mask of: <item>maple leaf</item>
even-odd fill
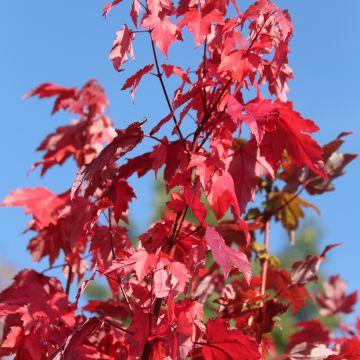
[[[281,220],[284,227],[289,233],[291,237],[291,241],[294,242],[294,231],[298,228],[299,224],[299,219],[304,218],[305,214],[302,208],[311,208],[319,214],[319,211],[317,207],[301,198],[297,194],[293,194],[285,192],[273,192],[269,194],[270,207],[270,211],[274,212],[277,220]]]
[[[91,163],[81,168],[77,174],[72,190],[72,197],[77,192],[83,181],[91,181],[92,177],[106,166],[111,165],[126,153],[132,150],[143,138],[143,132],[140,126],[144,123],[135,122],[125,129],[116,129],[117,135],[109,145],[102,150],[98,157],[94,159]]]
[[[132,6],[130,14],[130,16],[133,22],[136,27],[138,26],[138,17],[140,13],[141,7],[141,3],[137,0],[133,0],[132,2]]]
[[[134,32],[130,31],[125,23],[123,28],[116,32],[116,39],[114,40],[112,49],[110,53],[109,58],[113,63],[114,68],[118,71],[122,71],[121,67],[128,59],[128,53],[133,60],[135,58],[132,43],[135,38]]]
[[[188,75],[188,71],[184,71],[184,70],[177,66],[165,64],[162,64],[161,67],[162,67],[167,78],[168,78],[172,75],[176,75],[182,79],[185,83],[187,83],[192,84]]]
[[[64,87],[51,83],[43,83],[29,92],[24,95],[24,98],[28,98],[34,96],[39,96],[39,98],[46,98],[50,97],[57,96],[57,98],[53,107],[52,114],[60,110],[68,108],[77,97],[78,96],[78,92],[76,88],[72,88]]]
[[[154,64],[149,64],[151,65],[147,65],[135,73],[135,74],[128,78],[122,87],[121,90],[125,90],[129,88],[131,88],[131,95],[134,101],[135,90],[136,92],[137,87],[141,80],[143,76],[151,72],[153,68]]]
[[[321,176],[311,173],[306,177],[305,183],[305,187],[307,191],[311,194],[321,194],[325,192],[332,191],[334,190],[333,180],[345,174],[345,167],[352,161],[357,158],[356,154],[345,153],[338,151],[340,147],[344,142],[343,137],[352,134],[350,133],[340,133],[336,139],[327,144],[323,146],[324,157],[325,161],[325,170],[329,180],[324,180]]]
[[[165,15],[173,15],[174,7],[174,3],[170,0],[148,0],[148,6],[151,14],[154,15],[161,17],[161,19]]]
[[[90,282],[94,280],[97,272],[97,263],[94,268],[93,272],[90,278],[86,280],[84,280],[78,290],[76,297],[74,306],[75,306],[76,309],[78,307],[78,303],[80,299],[80,298],[83,294],[88,286]]]
[[[299,344],[294,347],[289,354],[284,355],[282,356],[286,356],[290,360],[296,360],[300,359],[313,360],[324,360],[333,359],[332,355],[336,353],[323,344],[309,344],[305,342],[300,344]],[[341,360],[345,360],[342,357]]]
[[[217,157],[206,157],[202,155],[194,155],[189,165],[189,168],[196,167],[196,173],[199,177],[203,188],[209,202],[210,206],[218,220],[222,218],[230,206],[236,218],[240,218],[240,210],[235,191],[234,181],[233,178],[228,171],[227,172],[223,161]]]
[[[244,334],[240,331],[236,329],[229,329],[226,320],[218,318],[208,321],[206,328],[207,342],[203,344],[201,350],[204,358],[212,360],[225,360],[236,359],[241,353],[241,359],[246,360],[256,360],[261,358],[256,341],[252,338]]]
[[[106,273],[116,271],[124,275],[128,274],[133,271],[135,271],[139,282],[141,283],[144,279],[151,271],[155,269],[158,261],[158,256],[152,253],[148,253],[147,251],[143,250],[139,250],[133,254],[128,258],[121,260],[114,261],[110,268],[108,269]]]
[[[342,244],[336,243],[338,244],[333,244],[326,246],[326,247],[320,256],[307,256],[305,260],[297,261],[292,265],[292,272],[291,277],[294,284],[303,285],[310,281],[314,281],[318,280],[317,273],[319,269],[321,264],[325,259],[326,253],[333,248],[338,246]]]
[[[274,179],[274,172],[271,166],[267,162],[264,157],[260,156],[256,145],[254,141],[249,141],[244,147],[240,147],[233,155],[229,167],[229,172],[234,180],[235,189],[237,200],[242,214],[245,211],[247,203],[254,200],[255,193],[258,187],[258,177],[267,176]]]
[[[66,110],[77,114],[84,115],[91,108],[93,115],[102,112],[109,104],[102,88],[96,80],[90,80],[79,90],[72,88],[64,88],[52,83],[43,83],[28,93],[24,97],[26,98],[37,95],[42,98],[57,96],[52,112],[54,113],[60,110]]]
[[[324,293],[316,293],[315,296],[318,303],[320,307],[320,314],[323,316],[328,316],[336,314],[343,313],[347,314],[353,312],[353,307],[357,302],[357,291],[354,292],[348,295],[346,295],[347,286],[346,282],[342,280],[339,276],[331,276],[328,282],[323,282]]]
[[[296,328],[301,328],[290,336],[290,341],[288,345],[288,349],[292,349],[296,347],[296,345],[302,344],[304,343],[309,344],[327,344],[330,339],[330,333],[318,319],[313,319],[309,320],[305,320],[295,323]]]
[[[58,217],[54,215],[57,209],[58,209],[66,204],[66,197],[61,195],[60,196],[55,194],[43,187],[38,187],[36,188],[28,188],[18,189],[10,193],[3,201],[0,206],[17,207],[24,207],[25,211],[25,214],[30,214],[33,216],[35,223],[35,227],[37,230],[41,230],[50,224],[55,224]]]
[[[169,281],[169,277],[167,272],[164,268],[162,261],[158,262],[157,267],[154,272],[153,280],[154,284],[154,293],[157,298],[164,298],[168,296],[171,289]]]
[[[200,181],[196,181],[195,185],[192,187],[185,186],[183,196],[186,204],[188,204],[193,213],[199,221],[201,225],[202,224],[204,223],[207,213],[206,206],[202,203],[201,198],[201,186]]]
[[[206,37],[211,31],[211,24],[215,23],[218,24],[223,24],[223,14],[219,10],[215,9],[205,14],[201,11],[195,8],[191,8],[185,13],[183,19],[177,24],[180,29],[185,25],[191,33],[192,33],[197,47],[204,41]]]
[[[142,23],[142,27],[146,29],[147,28],[151,30],[151,37],[154,42],[162,53],[168,58],[168,49],[171,43],[177,39],[177,28],[175,24],[170,21],[169,17],[160,18],[158,15],[150,14],[143,19]]]
[[[37,149],[37,151],[46,151],[43,159],[33,164],[30,170],[33,170],[39,166],[42,166],[41,175],[44,175],[53,165],[61,165],[69,158],[73,156],[78,166],[80,167],[91,162],[100,152],[103,144],[110,142],[116,133],[109,118],[101,117],[90,122],[84,121],[74,121],[69,125],[57,128],[55,132],[48,135],[43,141]]]
[[[174,114],[175,113],[171,112],[158,122],[158,125],[157,123],[150,132],[150,135],[153,135],[157,133],[161,128],[163,126],[169,121],[173,118]]]
[[[58,348],[58,349],[50,358],[51,360],[55,360],[68,359],[73,358],[74,354],[77,354],[80,349],[82,342],[98,328],[102,323],[96,318],[91,318],[84,321],[66,340],[62,346]]]
[[[99,216],[97,214],[98,208],[82,197],[78,197],[61,209],[57,216],[57,220],[55,224],[51,224],[39,231],[37,235],[30,240],[28,248],[34,260],[38,262],[45,256],[49,256],[50,267],[59,255],[61,249],[70,263],[78,266],[78,274],[80,278],[85,270],[81,261],[81,254],[86,250],[86,246],[88,241],[87,234]]]
[[[359,338],[354,336],[353,338],[349,339],[344,339],[343,343],[341,345],[340,352],[339,350],[338,354],[331,355],[327,358],[325,359],[330,360],[358,360],[360,357],[360,340]]]
[[[264,110],[263,115],[258,115],[256,121],[266,127],[271,126],[265,133],[260,145],[261,151],[274,168],[282,158],[282,156],[285,149],[294,163],[300,168],[306,165],[314,172],[320,175],[325,179],[327,178],[323,156],[323,151],[316,141],[311,138],[309,134],[319,130],[313,121],[302,118],[300,114],[294,111],[290,102],[282,103],[278,101],[274,102],[266,101],[267,106],[262,108]],[[254,108],[256,103],[252,103],[250,108]],[[248,111],[250,105],[246,105],[246,111]],[[269,109],[265,112],[266,107]]]
[[[111,2],[106,4],[103,9],[103,16],[106,17],[108,13],[111,9],[122,1],[123,0],[115,0]]]
[[[1,292],[0,297],[0,315],[4,321],[4,329],[2,347],[6,347],[9,354],[23,353],[24,358],[35,359],[42,359],[46,353],[50,351],[53,345],[60,345],[63,340],[72,329],[75,324],[75,317],[72,304],[69,303],[67,296],[64,292],[60,283],[57,279],[48,277],[28,269],[20,272],[15,276],[14,281],[9,287]]]
[[[220,64],[218,68],[219,73],[225,72],[229,72],[232,78],[237,81],[241,83],[249,73],[251,69],[251,66],[247,57],[244,56],[245,53],[244,50],[236,50],[228,55],[223,57]]]
[[[295,315],[300,309],[306,305],[306,298],[311,298],[306,288],[299,284],[293,282],[289,273],[284,269],[269,269],[267,276],[267,281],[266,285],[267,289],[274,289],[277,293],[279,297],[289,302],[292,307]]]
[[[250,281],[251,273],[250,264],[245,254],[241,252],[231,248],[226,245],[224,240],[218,232],[213,228],[207,225],[205,235],[205,239],[207,243],[210,248],[216,262],[220,265],[223,270],[226,279],[229,275],[230,271],[233,266],[237,268],[241,272],[248,283]]]
[[[127,215],[128,207],[128,203],[134,198],[136,198],[136,196],[133,189],[132,188],[125,179],[120,178],[117,183],[116,186],[116,199],[114,205],[114,217],[116,222],[119,222],[119,219],[123,219],[126,222],[128,222]]]

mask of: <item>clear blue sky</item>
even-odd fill
[[[134,107],[128,94],[120,91],[126,75],[114,71],[107,57],[117,29],[121,27],[126,5],[114,10],[106,21],[101,16],[102,8],[106,1],[72,0],[51,1],[45,0],[20,0],[16,1],[3,1],[0,6],[0,42],[1,46],[0,69],[1,138],[0,145],[1,170],[0,183],[0,199],[17,187],[45,186],[56,192],[68,188],[73,178],[74,167],[71,163],[51,171],[42,180],[36,171],[26,178],[26,173],[33,162],[41,157],[34,150],[47,133],[70,120],[63,114],[50,118],[50,102],[34,100],[22,101],[21,96],[39,83],[50,81],[66,86],[80,86],[90,78],[97,78],[103,85],[111,102],[110,115],[118,127],[124,127],[130,122],[141,119],[144,115],[158,119],[167,113],[163,99],[155,97],[154,91],[159,90],[157,82],[151,82],[137,91],[136,100],[138,107]],[[303,115],[316,121],[322,130],[315,137],[323,144],[343,131],[356,131],[355,135],[349,138],[344,148],[347,152],[360,153],[359,133],[360,101],[358,87],[360,79],[359,62],[359,24],[360,2],[356,0],[333,1],[323,0],[309,1],[283,0],[276,3],[289,9],[295,25],[295,34],[291,46],[290,64],[295,71],[295,79],[290,82],[291,89],[290,98]],[[313,199],[321,211],[321,217],[316,218],[323,230],[323,244],[338,242],[344,242],[343,246],[330,253],[327,271],[338,273],[347,280],[351,289],[360,288],[360,281],[357,273],[359,261],[359,210],[360,198],[359,183],[360,173],[359,160],[349,166],[347,175],[336,182],[336,192]],[[28,220],[20,209],[0,208],[1,229],[0,240],[0,262],[9,262],[20,268],[34,264],[25,248],[30,235],[20,235]],[[151,213],[151,177],[145,177],[142,181],[132,183],[138,187],[138,200],[135,204],[133,216],[138,224],[138,229],[144,229],[147,220]],[[151,62],[147,45],[135,48],[137,67]],[[275,227],[271,235],[271,241],[279,245],[286,243],[286,236]],[[178,50],[170,48],[170,57]],[[35,268],[43,269],[47,264],[40,264]],[[190,56],[181,61],[192,61]],[[141,208],[141,217],[135,210]]]

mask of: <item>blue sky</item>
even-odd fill
[[[135,47],[136,63],[129,66],[130,71],[125,74],[115,72],[107,58],[117,29],[122,26],[126,5],[114,9],[106,20],[100,15],[105,1],[73,0],[50,1],[46,0],[2,1],[0,17],[0,40],[1,46],[0,69],[1,138],[0,145],[1,172],[0,181],[0,198],[19,187],[46,186],[55,192],[67,189],[73,179],[75,166],[70,163],[51,171],[42,180],[37,172],[25,176],[31,164],[41,158],[35,149],[46,134],[70,120],[69,116],[62,114],[50,118],[51,102],[34,100],[22,101],[21,96],[38,84],[44,82],[53,82],[66,86],[80,86],[90,78],[96,78],[102,83],[111,102],[109,114],[119,128],[144,117],[160,119],[168,112],[157,82],[153,80],[144,83],[137,92],[134,106],[128,93],[119,91],[127,75],[136,67],[140,67],[151,62],[149,44]],[[294,103],[295,108],[308,118],[315,120],[322,130],[315,137],[321,144],[329,141],[343,131],[355,131],[355,135],[349,138],[343,150],[354,153],[360,153],[359,133],[360,101],[358,86],[360,80],[359,61],[359,23],[360,2],[355,0],[333,1],[320,0],[312,1],[283,0],[277,2],[279,6],[288,8],[295,24],[295,34],[291,46],[290,64],[295,72],[295,79],[290,82],[291,91],[289,97]],[[323,230],[322,244],[344,242],[343,246],[332,251],[325,266],[328,272],[338,273],[347,280],[351,289],[360,288],[357,271],[360,246],[358,225],[360,197],[359,184],[360,173],[359,160],[349,166],[347,175],[335,182],[336,192],[313,199],[321,211],[321,216],[315,218]],[[25,249],[29,235],[20,235],[28,220],[20,209],[0,208],[1,229],[0,240],[0,263],[9,262],[19,269],[33,265],[31,258]],[[151,176],[132,183],[138,188],[138,198],[133,216],[139,230],[144,229],[151,214],[152,186]],[[271,240],[276,248],[287,242],[286,236],[277,227],[272,227]],[[190,65],[197,52],[190,52],[191,56],[182,57],[181,62]],[[177,48],[170,48],[169,55],[182,56]],[[40,264],[35,267],[42,270],[47,264]],[[240,8],[244,9],[244,1],[239,1]],[[141,209],[141,216],[135,209]]]

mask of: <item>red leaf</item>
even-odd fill
[[[111,9],[122,1],[123,0],[115,0],[105,5],[103,9],[103,16],[106,17],[108,13]]]
[[[328,343],[330,339],[330,333],[318,319],[313,319],[309,320],[300,321],[294,325],[298,328],[303,328],[297,331],[290,336],[290,341],[288,345],[289,350],[299,344],[304,343],[317,343],[319,344],[324,343]]]
[[[77,354],[77,351],[80,347],[85,339],[93,333],[101,324],[98,318],[91,318],[84,321],[78,329],[77,329],[67,338],[65,343],[53,354],[48,358],[51,360],[57,360],[70,359],[74,358],[74,354]]]
[[[131,88],[131,95],[134,100],[135,91],[143,76],[151,72],[153,68],[154,64],[149,64],[151,65],[147,65],[143,68],[138,71],[132,76],[126,80],[125,84],[122,86],[121,90],[125,90],[129,88]]]
[[[211,31],[211,24],[223,24],[223,14],[219,10],[215,9],[205,15],[203,11],[199,11],[199,10],[195,8],[191,8],[184,14],[184,18],[179,22],[178,27],[181,29],[185,24],[189,31],[193,34],[197,48],[204,41],[206,37]]]
[[[77,174],[72,189],[72,197],[77,192],[83,181],[91,181],[95,174],[103,169],[104,167],[112,164],[125,154],[130,151],[139,143],[140,143],[144,135],[141,126],[144,123],[135,122],[125,129],[117,130],[117,135],[109,145],[102,150],[98,157],[89,164],[81,168]]]
[[[126,259],[114,261],[111,267],[106,271],[107,273],[115,271],[125,275],[135,271],[139,282],[140,284],[146,276],[150,273],[150,271],[154,270],[158,261],[158,256],[152,253],[148,253],[147,251],[143,250],[139,250]]]
[[[127,215],[128,207],[128,203],[134,198],[136,198],[136,196],[133,189],[132,188],[125,179],[120,178],[117,183],[116,186],[116,198],[114,206],[114,217],[116,222],[119,222],[120,219],[122,219],[127,222],[128,222]]]
[[[82,295],[85,291],[91,281],[93,281],[96,275],[97,269],[97,265],[95,265],[93,272],[93,273],[89,279],[83,281],[81,285],[78,290],[75,301],[75,309],[77,309],[79,300]]]
[[[18,347],[20,345],[23,338],[23,331],[21,327],[17,326],[11,326],[10,329],[1,345],[2,348],[9,348],[14,349]]]
[[[200,224],[203,224],[205,220],[207,213],[206,207],[205,206],[201,201],[201,186],[200,181],[196,181],[195,185],[191,188],[187,186],[184,187],[184,192],[183,196],[186,202],[190,207],[196,218],[199,220]]]
[[[324,294],[318,293],[315,294],[316,299],[321,308],[319,313],[323,316],[328,316],[337,314],[342,313],[348,314],[353,312],[353,307],[357,302],[357,291],[354,292],[348,295],[346,295],[347,286],[346,282],[342,280],[339,276],[331,276],[329,282],[323,282]]]
[[[252,115],[260,132],[264,131],[265,133],[262,139],[255,131],[254,133],[261,141],[260,147],[262,153],[271,164],[276,167],[282,159],[284,150],[286,150],[294,163],[300,168],[306,165],[314,172],[326,178],[325,166],[322,149],[315,140],[311,138],[310,134],[319,130],[313,121],[302,118],[300,114],[294,111],[290,102],[284,103],[279,101],[273,102],[265,100],[261,102],[254,102],[246,105],[246,112]]]
[[[170,113],[162,119],[159,122],[150,132],[150,135],[153,135],[157,133],[161,128],[164,125],[170,120],[173,118],[174,114],[172,111],[171,113]]]
[[[169,277],[167,272],[164,268],[163,264],[160,261],[154,273],[153,279],[154,285],[154,293],[157,298],[164,298],[168,296],[171,289],[169,282]]]
[[[242,83],[245,78],[250,72],[251,66],[247,57],[244,57],[244,50],[237,50],[222,58],[220,65],[218,68],[218,72],[230,72],[232,78],[238,82]]]
[[[19,207],[24,207],[25,211],[25,214],[30,214],[34,217],[36,230],[40,230],[52,223],[55,224],[57,219],[55,215],[55,211],[66,204],[65,198],[57,195],[42,187],[38,187],[36,188],[30,188],[18,189],[10,193],[3,201],[0,206]]]
[[[187,83],[191,84],[191,82],[188,76],[188,72],[186,72],[179,67],[178,66],[163,64],[161,65],[164,71],[167,78],[168,78],[172,75],[176,75],[182,79],[185,83]]]
[[[238,359],[240,355],[242,360],[256,360],[261,358],[258,348],[258,345],[254,339],[244,334],[240,331],[236,329],[228,329],[226,320],[218,318],[209,321],[206,326],[207,330],[207,343],[203,344],[201,350],[205,359],[214,360],[223,360]]]
[[[131,32],[125,24],[124,27],[116,33],[116,39],[114,40],[112,49],[110,53],[109,58],[113,63],[114,68],[119,71],[123,71],[119,68],[128,60],[128,53],[134,60],[134,55],[132,43],[135,37],[135,35],[132,31]]]
[[[223,269],[225,278],[227,278],[229,274],[232,267],[236,267],[240,272],[242,272],[247,282],[250,282],[251,272],[250,264],[245,254],[240,251],[237,251],[231,248],[226,245],[224,240],[218,232],[212,227],[209,226],[206,228],[205,239],[212,252],[214,259],[221,267]]]
[[[57,96],[52,112],[54,113],[60,110],[68,108],[76,98],[78,94],[77,88],[70,88],[62,87],[52,83],[43,83],[23,96],[26,98],[38,95],[40,99],[42,98],[46,98],[50,97]]]
[[[149,28],[151,31],[151,37],[154,42],[162,53],[167,57],[168,55],[168,49],[171,43],[177,39],[176,34],[177,28],[175,24],[170,21],[169,17],[161,18],[154,14],[150,14],[143,19],[142,24],[142,28]]]
[[[62,342],[72,329],[75,324],[75,317],[73,305],[69,303],[67,296],[64,292],[60,282],[55,278],[45,276],[29,269],[20,272],[15,276],[14,281],[10,286],[2,291],[0,295],[0,315],[3,325],[3,337],[4,341],[0,349],[0,354],[3,355],[2,351],[4,346],[10,349],[12,354],[22,354],[25,359],[43,359],[45,354],[52,352],[54,347],[60,346]]]
[[[306,298],[311,298],[307,290],[301,285],[292,282],[290,274],[284,269],[268,269],[267,283],[266,285],[267,289],[274,289],[279,295],[279,297],[289,302],[292,307],[295,315],[300,309],[306,305]]]
[[[250,141],[246,145],[235,152],[229,166],[229,171],[234,181],[236,196],[242,214],[245,211],[247,203],[250,201],[254,201],[255,194],[258,187],[258,177],[267,176],[274,179],[274,172],[271,166],[267,162],[264,157],[260,156],[258,149],[254,141]]]
[[[321,264],[325,259],[326,253],[333,248],[341,244],[329,244],[324,250],[320,256],[307,256],[305,260],[297,261],[292,265],[292,272],[291,277],[294,284],[303,285],[310,281],[315,281],[318,279],[317,274]]]

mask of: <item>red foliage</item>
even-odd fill
[[[288,47],[293,28],[289,13],[280,9],[269,0],[258,0],[242,13],[234,1],[216,0],[197,2],[182,0],[176,5],[170,0],[133,0],[129,21],[117,33],[110,55],[114,68],[120,72],[129,58],[134,59],[133,43],[143,36],[150,38],[150,63],[125,80],[122,90],[130,88],[132,97],[144,76],[157,76],[168,110],[167,115],[159,121],[135,122],[125,129],[114,129],[112,122],[104,113],[109,103],[101,86],[92,79],[79,90],[45,82],[25,96],[56,97],[52,113],[62,110],[78,115],[78,119],[47,136],[37,149],[46,153],[32,168],[40,166],[42,175],[54,165],[61,165],[69,158],[73,158],[78,166],[77,178],[64,194],[55,194],[42,187],[15,190],[2,201],[1,206],[21,206],[32,218],[26,230],[36,232],[27,247],[36,262],[48,256],[51,271],[58,258],[64,258],[65,290],[59,280],[28,269],[17,274],[12,284],[0,294],[0,315],[3,325],[0,355],[21,359],[187,359],[266,359],[275,355],[272,336],[278,317],[290,308],[297,314],[312,298],[306,284],[318,280],[317,272],[327,252],[338,244],[327,246],[321,255],[311,255],[294,263],[292,272],[276,267],[269,254],[269,230],[271,221],[279,221],[292,235],[304,214],[302,207],[318,208],[298,196],[304,189],[310,194],[321,194],[333,189],[333,180],[344,174],[344,167],[357,156],[338,152],[346,132],[322,148],[311,136],[320,129],[312,120],[304,119],[287,99],[288,81],[293,76],[288,61]],[[285,357],[292,359],[360,359],[359,332],[339,323],[345,335],[337,339],[318,318],[298,322],[299,329],[291,335]],[[135,173],[140,177],[150,171],[163,177],[169,197],[161,217],[132,244],[127,226],[129,205],[137,194],[128,181]],[[338,277],[332,277],[324,285],[324,293],[314,294],[323,317],[352,312],[358,293],[346,294],[346,284]],[[185,70],[179,65],[161,64],[159,51],[167,58],[173,44],[188,38],[189,34],[202,50],[198,65]],[[80,296],[97,276],[106,279],[112,296],[107,300],[91,300],[78,309],[85,300]],[[131,152],[141,143],[156,142],[149,152],[134,156]],[[171,97],[166,82],[174,74],[173,80],[182,82]],[[120,0],[115,0],[104,6],[104,17],[115,6],[128,6]],[[74,303],[69,300],[70,288],[76,279],[78,290]],[[208,320],[204,312],[214,301],[219,305]],[[251,87],[257,95],[246,102],[243,93]],[[262,199],[263,205],[248,209],[255,198]],[[261,250],[256,240],[264,232],[265,245]],[[252,274],[253,263],[259,263],[261,272]],[[184,135],[184,122],[193,131]],[[263,84],[271,97],[265,100]],[[93,270],[81,284],[86,270]]]

